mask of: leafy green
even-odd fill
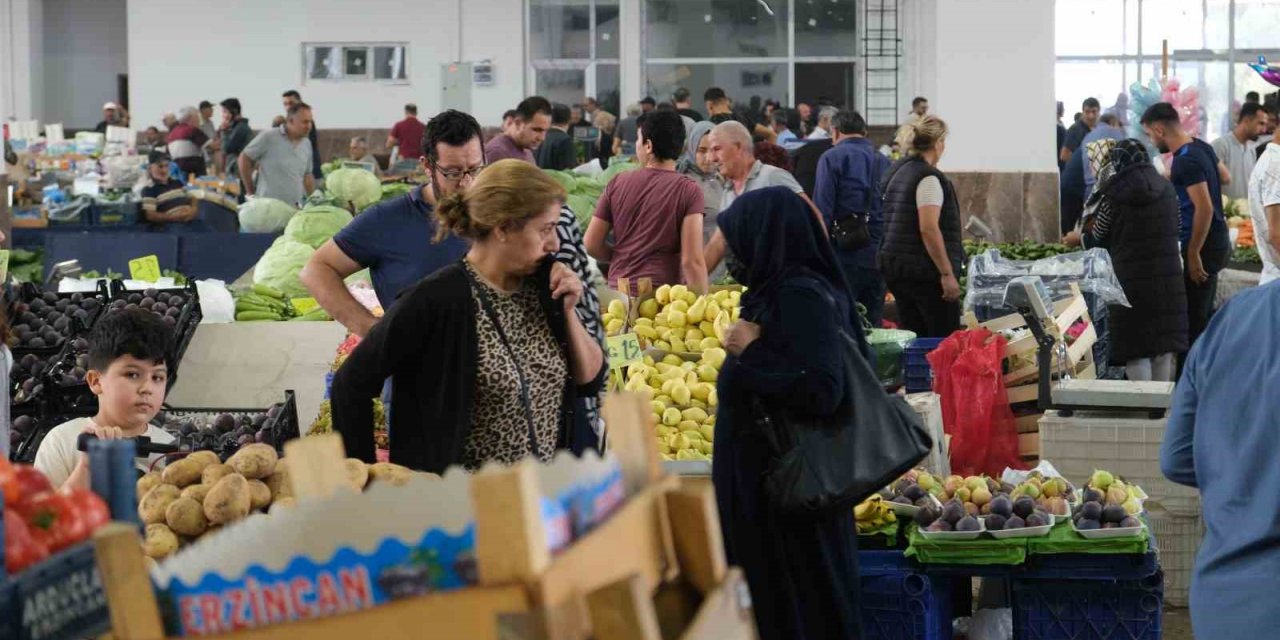
[[[337,207],[321,205],[308,207],[297,213],[289,222],[284,231],[284,236],[317,249],[336,234],[340,230],[352,221],[352,216],[345,210]]]
[[[382,189],[380,180],[371,172],[362,169],[350,168],[341,168],[333,171],[325,177],[325,187],[327,191],[337,202],[341,206],[351,203],[357,213],[377,202],[382,198]]]
[[[570,172],[546,170],[546,172],[566,189],[567,194],[566,205],[570,207],[584,232],[594,212],[597,202],[609,181],[621,173],[641,168],[638,164],[631,162],[615,162],[604,172],[597,176],[586,176]]]
[[[382,185],[381,190],[381,201],[385,201],[399,197],[412,191],[414,185],[402,183],[390,183]]]
[[[276,199],[264,197],[255,197],[240,206],[238,215],[242,231],[253,233],[277,233],[284,229],[297,210],[292,205]]]
[[[299,279],[300,272],[315,251],[310,245],[296,241],[286,236],[281,236],[264,254],[255,266],[254,273],[254,283],[269,285],[291,297],[305,297],[309,292]]]

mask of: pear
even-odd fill
[[[987,487],[983,486],[973,490],[971,496],[972,502],[980,507],[990,502],[992,498],[992,494]]]
[[[1136,498],[1131,497],[1126,501],[1124,502],[1123,506],[1127,514],[1132,516],[1142,512],[1143,506],[1141,502]]]
[[[659,303],[654,299],[649,299],[642,302],[639,307],[640,316],[645,319],[651,320],[656,318],[659,308]]]
[[[712,366],[704,364],[698,367],[697,372],[698,378],[703,382],[712,383],[717,381],[719,372]]]
[[[695,408],[691,408],[683,411],[682,416],[684,420],[694,421],[700,425],[701,423],[705,421],[708,416],[707,412],[701,409]]]
[[[671,293],[672,287],[669,285],[662,285],[655,292],[654,299],[658,305],[667,305],[671,300]]]
[[[696,301],[688,308],[687,315],[687,319],[690,324],[696,324],[702,322],[706,313],[707,307],[707,302],[705,298],[701,298]]]
[[[673,407],[665,410],[662,415],[662,421],[664,425],[670,426],[674,427],[680,423],[682,417],[681,412]]]
[[[607,312],[616,317],[625,317],[627,314],[626,308],[621,299],[615,299],[610,301],[607,307]]]

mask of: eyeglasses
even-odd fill
[[[453,182],[460,182],[467,177],[475,178],[484,169],[486,165],[481,165],[470,169],[463,169],[449,170],[443,169],[437,166],[434,167],[444,179]]]

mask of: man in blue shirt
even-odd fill
[[[834,146],[823,154],[819,160],[814,191],[814,202],[823,215],[828,229],[834,229],[835,222],[856,215],[863,217],[866,221],[871,241],[866,247],[851,251],[835,248],[856,300],[867,309],[867,319],[875,326],[880,325],[885,295],[885,283],[876,266],[876,255],[883,233],[883,202],[879,187],[881,178],[889,168],[889,160],[877,151],[874,144],[866,138],[867,126],[862,116],[854,110],[840,110],[832,120]]]
[[[1152,106],[1143,114],[1141,122],[1148,135],[1161,153],[1171,153],[1174,157],[1169,177],[1178,195],[1180,210],[1180,241],[1182,246],[1189,319],[1189,337],[1193,343],[1204,330],[1212,314],[1217,285],[1217,275],[1225,266],[1231,251],[1229,234],[1223,211],[1221,186],[1223,171],[1212,147],[1203,141],[1188,135],[1181,127],[1178,112],[1171,104],[1162,102]]]
[[[777,140],[776,144],[789,151],[799,148],[803,143],[799,138],[795,132],[791,130],[789,121],[791,118],[790,112],[785,109],[779,108],[774,110],[771,116],[771,127],[777,135]]]
[[[403,196],[374,206],[362,213],[317,251],[302,271],[301,278],[321,307],[353,333],[364,337],[377,319],[351,295],[344,283],[345,278],[364,268],[369,268],[377,297],[384,310],[390,308],[400,292],[444,266],[460,260],[468,249],[466,241],[451,235],[439,243],[432,243],[436,228],[432,209],[440,200],[466,187],[485,165],[481,129],[473,116],[451,109],[438,115],[427,124],[424,136],[424,170],[430,172],[431,184],[417,188]]]

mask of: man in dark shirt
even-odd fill
[[[320,149],[318,142],[318,131],[313,119],[312,125],[308,136],[312,149],[312,176],[317,181],[323,179],[322,164]],[[302,100],[298,91],[294,90],[290,90],[282,93],[283,104],[287,114],[290,108],[297,104],[302,104]],[[278,117],[279,123],[272,125],[277,126],[284,123],[285,117]]]
[[[151,183],[142,190],[142,210],[146,221],[158,225],[164,225],[172,223],[188,223],[195,219],[197,212],[193,198],[185,192],[183,184],[171,176],[171,158],[163,151],[154,151],[149,154],[148,175]]]
[[[1212,313],[1217,286],[1217,274],[1225,266],[1230,254],[1230,240],[1222,206],[1221,174],[1218,159],[1211,145],[1190,136],[1182,128],[1177,110],[1170,103],[1156,103],[1143,114],[1140,122],[1161,153],[1172,153],[1173,160],[1170,176],[1179,200],[1180,229],[1189,317],[1189,329],[1192,342],[1203,332]]]
[[[695,123],[704,120],[702,114],[693,109],[692,110],[690,92],[685,88],[681,87],[676,90],[673,95],[673,103],[677,110],[681,115],[692,119]]]
[[[1065,166],[1065,161],[1061,159],[1062,150],[1065,144],[1067,129],[1062,123],[1062,119],[1064,114],[1064,106],[1062,102],[1058,100],[1057,105],[1057,131],[1056,148],[1058,156],[1058,163],[1060,174]]]
[[[1082,117],[1068,129],[1063,145],[1059,152],[1059,162],[1066,162],[1074,151],[1081,146],[1084,138],[1097,124],[1100,114],[1100,102],[1095,98],[1090,97],[1082,102]]]
[[[876,266],[877,249],[883,234],[883,202],[879,187],[881,177],[887,173],[890,164],[888,158],[878,152],[874,144],[866,138],[867,126],[863,117],[854,110],[840,110],[832,120],[833,147],[820,157],[813,198],[815,204],[822,213],[828,229],[832,229],[835,222],[857,214],[866,221],[870,237],[870,245],[853,251],[835,248],[855,300],[867,308],[867,319],[875,326],[879,326],[884,302],[885,284]]]
[[[535,153],[536,162],[539,168],[557,170],[570,170],[578,165],[576,147],[572,138],[567,131],[570,123],[571,115],[570,108],[566,105],[557,103],[552,106],[551,119],[551,127],[548,131],[544,140]]]

